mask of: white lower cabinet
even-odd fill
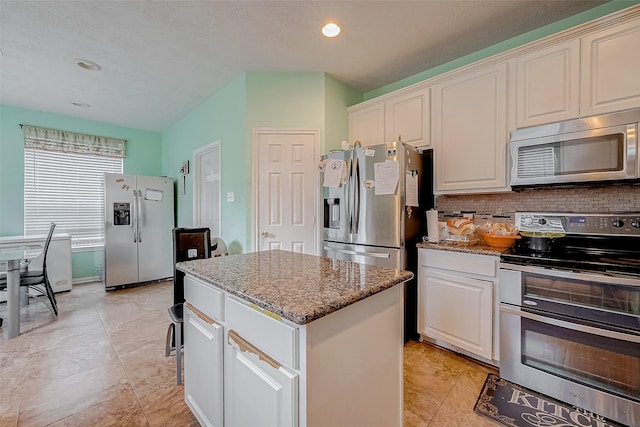
[[[420,256],[418,315],[418,331],[425,338],[440,344],[444,343],[450,345],[455,350],[459,350],[482,358],[488,361],[498,360],[497,346],[498,322],[494,318],[498,313],[496,309],[497,299],[497,267],[498,257],[483,255],[434,250],[420,249]]]
[[[184,353],[185,401],[202,426],[223,427],[223,352],[224,328],[216,322],[188,304],[185,304],[183,318],[185,341],[186,345]]]
[[[423,279],[424,291],[423,295],[424,301],[423,305],[425,313],[423,319],[422,332],[429,337],[442,340],[487,359],[491,359],[492,353],[492,282],[488,281],[457,276],[443,273],[426,271]]]
[[[291,371],[230,330],[227,342],[226,349],[225,415],[227,426],[250,427],[255,426],[274,427],[297,426],[298,392],[298,375]]]

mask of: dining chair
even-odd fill
[[[49,303],[49,307],[56,320],[58,316],[58,309],[56,299],[48,277],[47,268],[47,259],[48,251],[54,230],[57,225],[52,222],[43,249],[43,259],[42,270],[28,270],[20,272],[20,286],[35,290],[40,296],[47,296]],[[6,290],[7,286],[7,278],[6,277],[0,277],[0,290]]]

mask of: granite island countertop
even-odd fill
[[[410,271],[383,268],[351,262],[279,250],[272,250],[245,254],[194,260],[176,263],[176,268],[218,288],[244,299],[297,324],[303,325],[410,279],[414,276]]]

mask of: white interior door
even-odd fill
[[[221,223],[220,219],[221,203],[220,195],[221,187],[221,141],[218,140],[194,152],[194,216],[193,225],[196,227],[209,227],[211,232],[211,236],[221,237]]]
[[[280,249],[309,254],[316,254],[318,233],[316,226],[318,191],[316,162],[319,149],[318,130],[256,129],[253,136],[254,190],[254,213],[255,249],[260,250]]]

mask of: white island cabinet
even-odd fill
[[[411,272],[388,269],[277,250],[178,263],[178,268],[185,272],[185,400],[201,425],[234,427],[253,426],[402,426],[403,304],[403,286],[394,286],[412,278]]]
[[[183,308],[184,342],[188,342],[189,351],[184,351],[185,401],[203,426],[223,426],[223,369],[224,339],[225,333],[223,325],[224,318],[223,313],[224,293],[186,275],[184,289],[186,301]]]

